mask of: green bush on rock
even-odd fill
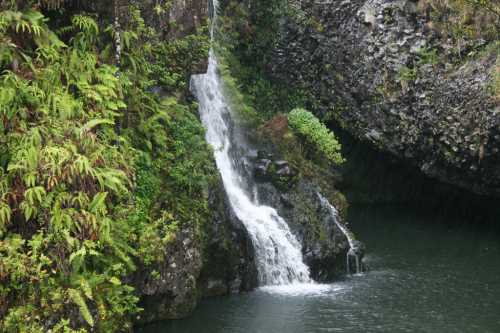
[[[330,161],[336,164],[340,164],[344,162],[340,152],[341,146],[334,134],[323,124],[321,123],[319,119],[305,109],[298,108],[291,111],[288,115],[289,126],[314,149],[323,155]]]

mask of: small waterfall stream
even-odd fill
[[[362,258],[364,250],[364,245],[360,242],[354,239],[352,232],[344,225],[339,221],[337,209],[324,197],[319,193],[317,194],[320,200],[322,206],[326,208],[330,214],[332,219],[336,225],[346,237],[349,244],[349,250],[346,256],[346,261],[347,274],[351,274],[350,270],[351,264],[351,260],[354,260],[355,273],[358,274],[363,272]]]
[[[290,231],[287,224],[272,207],[258,204],[255,200],[255,195],[247,190],[251,181],[241,165],[246,145],[243,139],[234,135],[233,124],[231,110],[224,95],[223,83],[218,74],[218,65],[216,53],[211,48],[209,56],[208,70],[206,74],[193,76],[191,82],[191,89],[199,103],[199,111],[203,125],[206,129],[206,138],[209,144],[213,147],[217,166],[222,177],[225,190],[229,198],[230,203],[236,215],[245,226],[252,239],[255,250],[260,285],[279,285],[310,282],[309,270],[302,260],[301,245]],[[214,13],[211,33],[213,40],[216,18],[217,0],[213,0]]]

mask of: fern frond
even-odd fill
[[[87,323],[92,327],[94,326],[94,320],[84,299],[80,292],[74,289],[68,289],[68,294],[73,303],[78,306],[80,313]]]

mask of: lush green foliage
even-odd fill
[[[238,117],[238,120],[244,124],[249,128],[256,128],[262,121],[264,115],[258,112],[254,106],[252,96],[248,94],[243,93],[243,87],[238,79],[233,74],[233,65],[231,65],[232,54],[225,48],[220,45],[216,45],[219,63],[218,66],[219,71],[224,82],[225,95],[232,109]]]
[[[315,149],[323,155],[329,160],[334,163],[339,164],[344,162],[340,152],[341,147],[338,141],[332,132],[326,128],[326,126],[316,117],[311,113],[303,109],[298,108],[291,111],[288,115],[288,120],[290,127],[314,149]]]
[[[255,63],[261,69],[263,64],[268,63],[270,55],[268,51],[270,46],[274,43],[277,36],[276,33],[279,27],[279,20],[284,11],[288,9],[288,0],[266,1],[254,1],[252,4],[252,11],[249,12],[246,5],[240,1],[230,0],[223,9],[223,14],[219,39],[225,45],[235,45],[234,41],[238,41],[238,55],[243,58],[245,63]]]
[[[163,87],[172,91],[186,88],[189,81],[189,74],[196,69],[200,59],[206,58],[209,50],[209,43],[207,43],[206,34],[209,32],[201,31],[201,33],[190,35],[184,38],[175,40],[169,43],[163,43],[158,45],[154,55],[155,59],[153,69],[157,77],[159,82]]]
[[[264,65],[269,62],[269,50],[275,45],[280,18],[284,13],[291,11],[286,1],[275,1],[271,3],[263,1],[254,1],[253,17],[244,4],[237,1],[229,1],[224,10],[221,19],[219,37],[219,50],[226,66],[226,76],[230,77],[237,89],[241,91],[246,105],[250,105],[257,113],[260,120],[269,120],[277,114],[298,107],[305,107],[312,108],[315,101],[305,90],[287,85],[279,81],[272,79],[266,75],[267,69]]]
[[[306,113],[313,118],[301,119],[307,122],[301,129],[304,133],[297,132],[305,142],[303,146],[294,134],[289,131],[286,118],[281,115],[294,109],[307,107],[313,109],[317,107],[317,100],[304,90],[273,79],[267,75],[266,60],[276,42],[280,19],[285,16],[292,17],[303,24],[318,26],[309,20],[300,9],[290,6],[288,1],[278,1],[271,3],[264,1],[255,1],[252,5],[252,15],[245,4],[237,1],[228,1],[224,7],[220,26],[218,51],[222,64],[222,73],[229,91],[229,95],[233,97],[233,105],[241,116],[253,126],[260,125],[258,136],[273,141],[287,159],[305,175],[310,175],[315,168],[312,164],[326,161],[341,164],[340,145],[332,134],[312,113]],[[308,126],[321,129],[322,137],[309,137]],[[297,114],[293,113],[292,118]]]
[[[467,39],[478,39],[480,38],[493,41],[498,39],[500,31],[500,3],[496,0],[420,0],[420,6],[430,14],[431,22],[434,28],[442,34],[444,38],[453,37],[459,49],[461,45]]]
[[[132,5],[127,5],[120,31],[115,31],[111,21],[96,21],[93,16],[72,11],[67,24],[50,30],[48,19],[28,3],[23,8],[13,1],[8,4],[2,3],[0,20],[0,332],[19,332],[124,331],[130,329],[130,317],[139,312],[137,295],[127,281],[137,265],[149,265],[163,260],[163,250],[183,223],[200,223],[207,214],[205,190],[213,174],[211,154],[203,138],[203,129],[194,114],[195,107],[179,103],[177,98],[161,98],[151,92],[154,85],[163,84],[168,94],[181,96],[186,84],[187,74],[207,52],[207,38],[198,35],[170,42],[161,41],[156,32],[145,24],[139,9]],[[120,67],[115,62],[113,38],[120,33],[122,44]],[[45,1],[51,9],[60,8],[61,1]],[[55,11],[50,16],[64,15]]]

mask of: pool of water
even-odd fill
[[[161,322],[137,329],[138,333],[280,333],[337,332],[500,332],[500,232],[463,224],[458,220],[439,220],[432,214],[401,207],[351,207],[348,219],[355,234],[366,244],[368,251],[365,261],[371,270],[363,275],[348,277],[329,285],[304,285],[262,288],[250,293],[203,300],[191,317],[182,320]]]

